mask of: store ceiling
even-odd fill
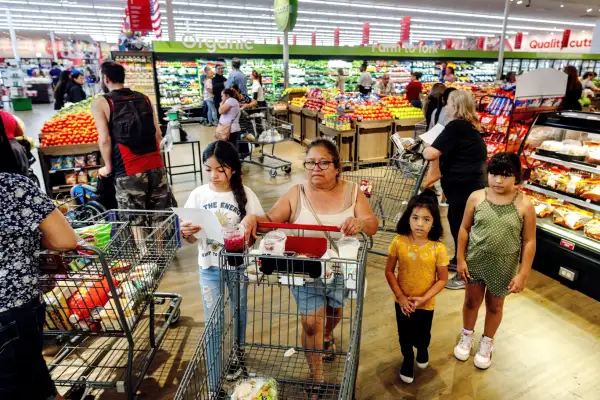
[[[505,0],[453,0],[450,5],[448,0],[404,0],[400,1],[370,0],[299,0],[299,14],[295,31],[298,44],[309,44],[312,30],[316,30],[318,44],[333,44],[333,28],[340,27],[342,45],[360,44],[363,22],[371,23],[371,42],[393,43],[399,39],[400,17],[412,16],[411,40],[493,36],[500,34]],[[0,8],[10,10],[14,26],[20,32],[47,32],[51,30],[63,37],[73,34],[89,34],[94,40],[115,42],[120,34],[126,0],[63,0],[54,2],[47,0],[0,0]],[[280,36],[275,27],[272,14],[273,0],[173,0],[174,18],[177,40],[188,32],[198,38],[211,39],[251,39],[261,43],[265,39],[272,44]],[[591,30],[600,16],[600,6],[596,0],[512,0],[508,33],[524,32],[531,34],[553,32],[558,35],[565,27],[574,30]],[[159,0],[162,17],[163,40],[167,40],[166,0]],[[0,10],[0,30],[8,31],[8,15]]]

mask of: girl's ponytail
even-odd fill
[[[228,167],[232,170],[232,174],[230,178],[230,186],[232,191],[240,213],[240,219],[243,219],[246,215],[247,196],[242,181],[242,167],[238,152],[232,144],[226,141],[219,140],[211,143],[206,147],[203,153],[203,161],[206,162],[209,158],[214,156],[219,163]]]

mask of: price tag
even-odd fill
[[[555,175],[552,175],[548,178],[547,182],[547,186],[553,188],[553,190],[556,186],[556,179],[557,179]]]
[[[561,239],[560,244],[561,246],[570,250],[574,250],[575,248],[575,244],[571,242],[564,239]]]

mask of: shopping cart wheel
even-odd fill
[[[271,170],[270,171],[270,176],[272,177],[276,177],[277,175],[277,170],[273,169]]]
[[[173,315],[170,325],[176,324],[180,318],[181,310],[178,308]],[[171,306],[168,311],[165,315],[165,320],[168,319],[168,316],[173,313],[173,306]]]
[[[287,165],[282,168],[282,169],[284,173],[288,174],[291,172],[291,168],[292,169],[290,165]]]

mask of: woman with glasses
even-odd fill
[[[343,235],[355,235],[361,232],[371,236],[376,233],[379,223],[363,193],[359,189],[357,184],[340,179],[341,166],[339,152],[335,144],[329,139],[317,138],[309,146],[304,163],[308,178],[304,183],[293,186],[273,207],[264,217],[246,218],[246,231],[255,236],[256,232],[256,222],[272,222],[317,225],[339,226]],[[315,348],[317,352],[306,352],[312,380],[317,384],[324,382],[323,369],[323,361],[331,361],[330,357],[324,357],[318,350],[335,350],[333,331],[343,315],[343,308],[348,293],[343,289],[343,282],[337,283],[337,276],[332,284],[320,287],[316,284],[309,286],[295,287],[291,289],[297,304],[303,328],[302,343],[304,348]],[[333,233],[329,236],[323,232],[305,231],[304,236],[320,237],[324,236],[333,241],[337,240],[341,235]],[[314,387],[309,394],[312,399],[319,398],[324,389],[323,385]]]

